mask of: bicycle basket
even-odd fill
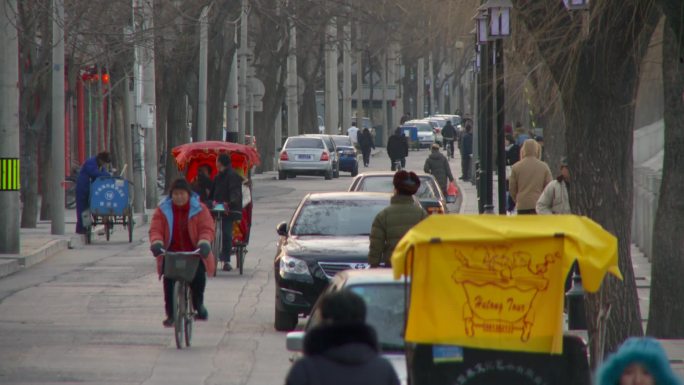
[[[200,260],[199,256],[180,255],[176,255],[172,253],[169,253],[164,256],[164,277],[175,280],[182,280],[188,282],[192,282],[195,276]]]

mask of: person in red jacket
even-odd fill
[[[171,186],[168,197],[164,200],[154,212],[150,226],[149,237],[151,245],[150,249],[157,260],[157,270],[161,280],[163,273],[163,250],[176,251],[193,251],[199,248],[202,260],[197,269],[196,274],[191,284],[193,306],[197,312],[197,319],[204,320],[208,319],[208,312],[204,304],[204,293],[206,285],[206,274],[212,276],[214,272],[214,256],[211,252],[211,244],[214,238],[214,221],[207,207],[199,201],[199,196],[193,192],[190,183],[181,178],[174,181]],[[165,309],[167,318],[163,322],[164,327],[171,327],[173,323],[173,313],[172,296],[174,281],[163,277]]]

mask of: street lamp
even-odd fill
[[[589,0],[563,0],[564,4],[567,9],[572,11],[579,10],[585,10],[589,9]]]
[[[482,116],[484,131],[482,137],[481,154],[485,155],[481,159],[485,175],[480,188],[480,196],[484,203],[481,207],[481,212],[493,213],[493,150],[492,146],[493,134],[493,127],[496,127],[498,160],[497,170],[498,176],[498,198],[499,214],[506,214],[505,183],[505,170],[504,121],[504,94],[503,39],[511,35],[511,23],[510,16],[512,8],[511,0],[489,0],[478,8],[478,13],[475,17],[478,43],[481,45],[483,57],[482,70],[486,80],[482,81],[485,98],[484,102],[486,106]],[[495,113],[497,119],[492,121]],[[488,97],[495,94],[494,98]]]

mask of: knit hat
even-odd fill
[[[183,178],[179,178],[175,180],[174,180],[169,190],[170,195],[173,191],[178,189],[185,190],[191,195],[193,194],[192,188],[189,182]]]
[[[393,184],[395,188],[399,194],[408,195],[412,195],[416,193],[420,185],[420,180],[418,176],[413,172],[408,172],[404,170],[399,170],[401,171],[396,172],[393,179]]]
[[[230,155],[229,155],[225,153],[221,153],[218,157],[218,162],[225,167],[229,167],[232,166]]]
[[[625,369],[633,364],[640,364],[646,368],[655,380],[655,384],[681,385],[682,382],[670,367],[669,361],[665,351],[659,342],[652,338],[645,337],[641,338],[630,338],[624,342],[617,352],[609,357],[598,371],[597,376],[597,385],[613,385],[618,383],[621,376]]]

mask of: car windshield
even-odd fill
[[[431,124],[425,124],[423,125],[417,125],[419,133],[420,132],[432,132],[432,128]]]
[[[390,193],[394,191],[393,180],[393,176],[377,176],[375,177],[367,177],[363,178],[356,189],[356,191],[379,192],[388,192]],[[418,199],[438,199],[428,181],[427,178],[421,178],[421,185],[415,195]]]
[[[405,310],[404,301],[404,291],[402,283],[382,284],[367,284],[351,285],[347,288],[362,297],[366,303],[367,311],[366,322],[376,330],[380,346],[383,351],[403,351],[404,347],[404,340],[403,335]]]
[[[298,215],[291,230],[291,234],[300,236],[309,235],[338,236],[369,235],[372,223],[378,212],[388,206],[389,202],[384,200],[358,200],[310,200],[305,203]]]
[[[350,138],[347,136],[335,136],[334,135],[333,140],[336,146],[340,147],[341,146],[351,147],[352,145]]]
[[[315,138],[291,138],[286,142],[285,148],[293,149],[294,148],[304,148],[323,149],[324,145],[321,139]]]

